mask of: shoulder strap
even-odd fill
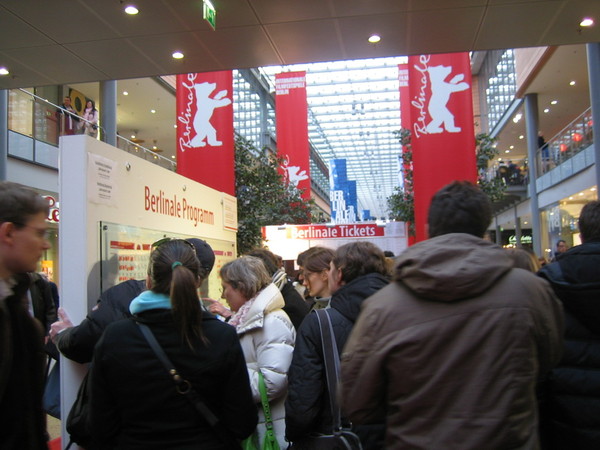
[[[154,335],[148,326],[142,323],[135,321],[149,344],[154,353],[164,366],[176,385],[176,389],[178,393],[184,395],[192,404],[199,413],[215,430],[221,439],[227,443],[232,444],[232,440],[220,425],[219,420],[202,400],[197,392],[188,381],[179,375],[176,369],[156,339]],[[239,448],[239,445],[237,445],[231,448]]]
[[[339,355],[337,350],[337,346],[330,319],[327,309],[321,309],[315,311],[318,321],[320,330],[328,390],[330,402],[334,433],[341,429],[341,417],[340,408],[337,401],[337,388],[339,376]]]

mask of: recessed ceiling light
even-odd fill
[[[513,148],[514,150],[514,145],[512,145],[508,147],[512,150]]]
[[[570,198],[569,196],[569,200],[573,200],[573,199],[572,195]]]
[[[551,100],[551,105],[555,105],[559,102],[557,100],[553,100],[552,102]]]
[[[570,81],[569,85],[572,86],[573,86],[577,83],[573,80],[571,81]]]
[[[368,40],[371,43],[376,43],[380,42],[381,38],[379,35],[374,34],[369,37]]]
[[[581,28],[582,27],[589,27],[594,25],[594,21],[593,18],[589,17],[584,17],[580,23]]]
[[[519,138],[520,140],[524,139],[524,135],[520,135]]]
[[[173,58],[176,59],[181,59],[185,56],[184,55],[183,53],[179,51],[175,51],[172,55]]]
[[[174,128],[176,129],[177,128],[177,124],[174,124]]]
[[[546,110],[545,108],[543,112],[545,113],[549,113],[550,109],[546,108]]]
[[[125,12],[126,13],[130,15],[135,15],[139,13],[139,11],[136,6],[132,5],[127,5],[124,10]]]
[[[595,192],[596,190],[596,188],[594,187],[590,189],[590,191]]]
[[[8,75],[10,73],[8,69],[5,67],[0,67],[0,75]]]
[[[582,196],[585,194],[582,192],[580,192],[579,195]]]
[[[510,153],[510,150],[505,150],[505,153]]]
[[[529,223],[526,221],[524,221],[524,224],[526,225]]]
[[[173,158],[171,159],[175,159],[175,155],[170,156]]]
[[[135,15],[139,13],[139,12],[138,8],[134,5],[127,5],[124,9],[125,13],[126,13],[129,15]]]
[[[126,96],[129,94],[128,91],[123,91],[123,95]]]
[[[135,139],[136,137],[135,133],[134,135],[131,135],[131,139]]]
[[[156,110],[152,109],[149,111],[153,114],[157,113],[156,112]]]
[[[158,148],[155,144],[152,148],[154,150],[156,150]]]

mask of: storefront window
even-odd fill
[[[542,242],[543,255],[549,262],[554,256],[556,245],[559,240],[564,240],[569,248],[581,244],[581,241],[578,226],[578,221],[581,210],[588,202],[597,200],[597,188],[595,186],[563,199],[561,201],[542,210],[540,227]]]
[[[9,90],[8,113],[8,128],[13,131],[31,137],[33,136],[33,124],[32,120],[33,114],[33,97],[18,89]]]

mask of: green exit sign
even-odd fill
[[[216,28],[216,11],[210,0],[203,0],[203,18],[210,24],[214,31]]]

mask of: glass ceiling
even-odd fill
[[[393,132],[400,129],[400,110],[398,73],[397,64],[408,62],[406,57],[372,59],[266,67],[260,69],[274,87],[275,73],[291,71],[306,71],[307,96],[309,111],[309,141],[326,164],[332,159],[342,158],[347,160],[348,180],[357,180],[358,216],[362,216],[362,209],[370,210],[371,215],[379,219],[388,218],[387,199],[393,192],[394,187],[400,184],[398,157],[401,153],[401,146]]]

